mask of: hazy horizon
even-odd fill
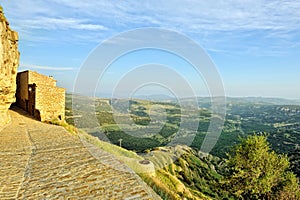
[[[247,99],[265,99],[263,100],[271,99],[280,100],[295,101],[300,103],[300,98],[288,98],[272,96],[231,96],[225,95],[225,98],[228,99],[232,98],[233,99],[240,99],[238,98]],[[134,95],[133,94],[132,99],[139,99],[143,100],[146,99],[169,100],[175,99],[177,98],[166,94],[160,94],[154,93],[156,94],[148,94]],[[85,95],[86,97],[93,98],[93,97],[103,99],[118,98],[122,99],[126,99],[127,97],[126,95],[122,96],[122,95],[114,97],[112,97],[112,95],[108,93],[107,94],[103,93],[96,93],[92,95]],[[81,94],[73,93],[72,91],[67,91],[67,94],[72,95],[83,95]],[[195,96],[198,98],[213,98],[210,96]],[[195,98],[191,96],[187,96],[185,97],[181,97],[182,99]]]

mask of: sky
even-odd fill
[[[202,47],[215,66],[222,80],[226,96],[258,96],[292,98],[300,99],[300,58],[300,1],[276,0],[272,1],[256,0],[203,1],[199,0],[171,0],[167,1],[157,0],[146,0],[142,1],[130,0],[83,0],[79,1],[63,0],[3,0],[0,4],[4,10],[5,16],[9,20],[11,28],[19,33],[19,50],[21,54],[19,71],[30,69],[48,75],[54,76],[59,86],[64,87],[70,92],[74,90],[78,76],[85,62],[96,48],[104,42],[127,31],[151,27],[171,30],[187,37]],[[197,95],[207,95],[211,93],[205,77],[201,76],[195,77],[193,66],[182,58],[164,51],[144,49],[137,52],[131,52],[113,61],[103,77],[97,82],[98,86],[91,89],[100,94],[109,94],[114,87],[108,87],[115,82],[119,82],[122,77],[135,67],[152,63],[164,65],[174,69],[180,75],[187,80]],[[138,92],[149,93],[150,89],[145,88]],[[150,75],[145,73],[138,76],[142,79]],[[177,45],[175,39],[172,45]],[[157,85],[151,89],[158,88]]]

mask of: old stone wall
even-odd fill
[[[32,84],[41,85],[45,86],[56,87],[56,80],[51,77],[46,76],[33,71],[30,71],[28,79],[28,84]]]
[[[17,69],[19,64],[18,38],[18,34],[10,29],[9,24],[4,15],[2,8],[0,6],[0,127],[7,123],[9,119],[7,112],[11,104],[15,102],[16,82]]]
[[[53,87],[45,85],[38,85],[36,88],[35,108],[41,113],[39,113],[40,115],[41,121],[46,121],[55,119],[64,120],[65,118],[65,89],[56,87]]]
[[[17,100],[17,105],[39,120],[43,121],[60,120],[65,120],[65,89],[56,87],[56,80],[51,77],[46,76],[33,71],[27,70],[28,71],[19,72],[17,76],[17,90],[16,94]]]

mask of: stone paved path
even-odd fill
[[[98,199],[102,200],[109,199],[160,199],[141,179],[126,166],[113,156],[101,150],[98,153],[101,159],[99,160],[92,156],[80,140],[73,136],[61,127],[42,123],[25,116],[19,109],[18,112],[14,111],[10,111],[12,122],[0,131],[0,199]]]

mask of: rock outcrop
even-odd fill
[[[4,15],[2,8],[0,6],[0,128],[10,120],[7,113],[10,106],[14,101],[15,103],[16,81],[17,70],[19,63],[18,39],[18,33],[10,29],[9,24]]]

